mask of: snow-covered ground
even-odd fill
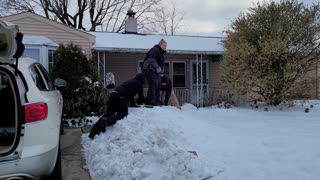
[[[294,107],[270,108],[266,111],[262,108],[257,109],[241,108],[222,109],[214,107],[198,109],[188,104],[183,106],[181,110],[171,107],[139,108],[131,108],[128,116],[112,127],[107,127],[107,131],[91,140],[84,134],[82,138],[83,151],[90,174],[93,180],[130,180],[134,179],[157,180],[178,180],[183,179],[198,180],[203,179],[224,180],[320,180],[320,103],[314,101],[306,104],[299,103]],[[187,151],[196,151],[197,156]],[[310,111],[306,114],[304,110],[308,107]]]

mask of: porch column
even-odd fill
[[[97,57],[98,55],[97,62],[98,74],[99,80],[101,78],[100,71],[100,53],[98,50],[97,54],[98,52]]]
[[[319,82],[320,84],[319,79],[319,62],[320,64],[319,60],[316,67],[316,99],[319,99],[319,93],[320,95],[319,88]]]
[[[103,66],[104,74],[104,88],[106,88],[106,52],[104,52],[103,56],[104,62]]]
[[[199,56],[198,58],[199,55],[197,53],[196,58],[196,104],[198,108],[199,106],[199,81],[198,72],[199,74],[198,70],[198,66],[199,60],[198,61]]]
[[[203,56],[201,53],[200,66],[200,72],[201,70],[200,74],[201,72],[200,76],[201,76],[200,91],[201,102],[200,106],[203,107],[204,103],[204,99],[203,86]]]

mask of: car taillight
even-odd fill
[[[38,102],[40,103],[33,103],[25,105],[25,122],[28,123],[39,121],[45,119],[47,116],[48,111],[47,104],[42,102]]]

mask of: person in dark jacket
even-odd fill
[[[146,55],[144,59],[144,62],[142,67],[142,71],[148,81],[149,86],[148,87],[148,92],[146,100],[147,100],[146,104],[154,105],[158,105],[158,104],[155,100],[156,96],[156,92],[158,88],[160,79],[159,75],[162,71],[163,73],[164,59],[164,55],[166,51],[167,44],[165,40],[161,39],[158,45],[156,45],[152,48],[149,51]]]
[[[167,76],[163,76],[165,75],[161,76],[160,77],[160,81],[159,88],[157,90],[156,102],[160,103],[158,104],[161,105],[168,105],[168,102],[171,95],[172,87],[172,80]],[[164,92],[165,93],[165,97],[164,102],[163,102],[161,94],[163,94],[160,92]]]
[[[133,100],[133,99],[136,95],[138,92],[138,102],[139,104],[144,103],[145,99],[143,95],[143,86],[145,79],[144,75],[140,73],[133,79],[129,80],[126,81],[114,90],[111,94],[109,98],[107,109],[107,111],[96,123],[91,130],[89,136],[89,138],[93,139],[95,135],[100,133],[101,132],[105,132],[106,128],[106,126],[110,126],[114,125],[117,121],[122,119],[129,114],[128,113],[129,102]]]

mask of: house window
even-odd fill
[[[36,60],[36,61],[40,62],[40,49],[38,48],[25,48],[23,56],[28,57],[29,57]]]
[[[143,61],[139,61],[138,64],[137,71],[138,73],[142,73],[142,71]]]
[[[169,71],[169,64],[170,66],[169,62],[166,62],[164,65],[164,70],[163,74],[170,77],[169,74],[170,76]]]
[[[173,87],[185,87],[186,85],[185,81],[186,64],[183,62],[173,62],[172,64],[173,72],[172,76],[173,82]]]
[[[164,67],[163,66],[164,70],[163,74],[169,76],[169,67],[170,63],[169,62],[165,62]],[[139,61],[138,65],[137,69],[138,67],[137,72],[140,73],[141,73],[141,70],[143,65],[143,61]]]
[[[195,63],[192,64],[192,82],[193,84],[197,84],[197,80],[198,80],[198,83],[201,83],[201,79],[202,81],[202,83],[207,83],[207,62],[203,62],[205,63],[202,63],[202,79],[201,78],[201,65],[196,66],[198,65]],[[200,79],[197,79],[197,73],[197,69],[198,71],[198,78]]]
[[[55,50],[49,49],[48,52],[48,69],[50,73],[52,72],[54,64],[54,56],[53,55]]]
[[[186,66],[185,62],[165,62],[164,67],[163,66],[164,71],[163,73],[164,75],[170,77],[172,80],[173,78],[173,87],[186,87],[186,79],[185,81],[186,75]],[[137,72],[140,73],[141,73],[141,68],[143,64],[143,61],[139,61],[137,66]],[[170,69],[172,69],[172,75],[170,70]]]

